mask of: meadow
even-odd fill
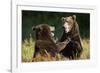
[[[33,56],[35,51],[35,42],[33,38],[32,37],[31,35],[29,39],[25,39],[22,44],[22,62],[32,62],[32,60],[36,61],[34,62],[47,61],[69,61],[69,59],[64,57],[62,57],[62,55],[60,53],[55,56],[56,57],[51,57],[51,55],[46,51],[45,51],[48,56],[47,57],[43,56],[40,54],[39,55],[39,56],[33,59]],[[81,57],[78,59],[83,60],[90,59],[90,50],[89,43],[89,39],[84,38],[83,40],[82,38],[83,50]]]

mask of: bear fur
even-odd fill
[[[70,59],[78,59],[81,55],[83,50],[82,46],[81,39],[79,31],[79,25],[77,24],[76,17],[77,16],[73,15],[74,16],[62,17],[63,25],[63,31],[64,31],[62,36],[60,40],[58,41],[62,42],[69,38],[72,40],[67,44],[66,43],[66,47],[62,50],[60,52],[62,55]]]
[[[35,52],[33,58],[35,58],[39,53],[40,55],[41,50],[42,52],[46,50],[52,57],[55,57],[57,53],[58,53],[67,46],[65,45],[68,44],[70,40],[71,39],[67,39],[62,42],[58,42],[56,43],[53,37],[52,33],[52,29],[49,28],[51,27],[47,24],[40,24],[35,26],[34,27],[33,25],[32,30],[35,31],[36,40],[34,41],[36,42],[35,45]],[[46,55],[45,51],[43,54]]]
[[[37,54],[38,55],[42,50],[42,52],[46,50],[47,52],[51,54],[51,56],[55,56],[58,51],[57,48],[56,44],[53,39],[52,36],[52,35],[49,25],[45,24],[40,24],[36,26],[34,26],[32,27],[33,31],[35,31],[36,40],[34,41],[36,41],[35,46],[35,53],[33,57],[35,58]]]

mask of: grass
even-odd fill
[[[22,44],[22,62],[32,62],[32,58],[35,50],[34,51],[34,46],[35,44],[33,39],[32,38],[31,36],[29,40],[27,39],[26,38]]]
[[[83,46],[83,52],[81,56],[81,59],[90,59],[90,44],[88,43],[90,43],[89,39],[86,39],[86,38],[82,40]]]
[[[35,51],[35,46],[34,48],[35,44],[34,40],[31,36],[29,39],[25,39],[22,44],[22,62],[32,62],[32,60],[36,61],[34,62],[45,61],[55,61],[66,60],[70,60],[64,57],[60,54],[57,54],[56,57],[51,57],[51,56],[46,50],[44,51],[47,55],[48,56],[43,56],[40,54],[39,53],[37,57],[33,59],[34,51]],[[83,46],[83,52],[80,58],[81,59],[89,59],[90,57],[90,50],[89,43],[89,39],[86,39],[86,38],[82,40]]]

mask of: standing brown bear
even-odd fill
[[[62,42],[67,39],[70,38],[71,40],[66,46],[63,50],[60,51],[61,54],[66,57],[70,59],[78,59],[81,55],[83,50],[81,42],[81,39],[79,31],[79,25],[77,24],[76,17],[74,14],[73,16],[63,17],[62,18],[64,30],[63,34],[60,40],[60,42]]]

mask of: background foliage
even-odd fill
[[[29,38],[30,34],[33,34],[32,27],[33,25],[44,24],[45,23],[49,25],[55,26],[56,30],[55,31],[55,36],[59,38],[62,36],[62,26],[61,28],[62,24],[61,17],[64,17],[72,15],[76,15],[77,20],[78,24],[79,24],[81,37],[84,38],[84,37],[89,38],[90,31],[90,27],[89,23],[90,25],[89,19],[90,21],[90,14],[86,13],[85,14],[83,13],[71,13],[57,12],[49,12],[35,11],[22,11],[22,39]]]

